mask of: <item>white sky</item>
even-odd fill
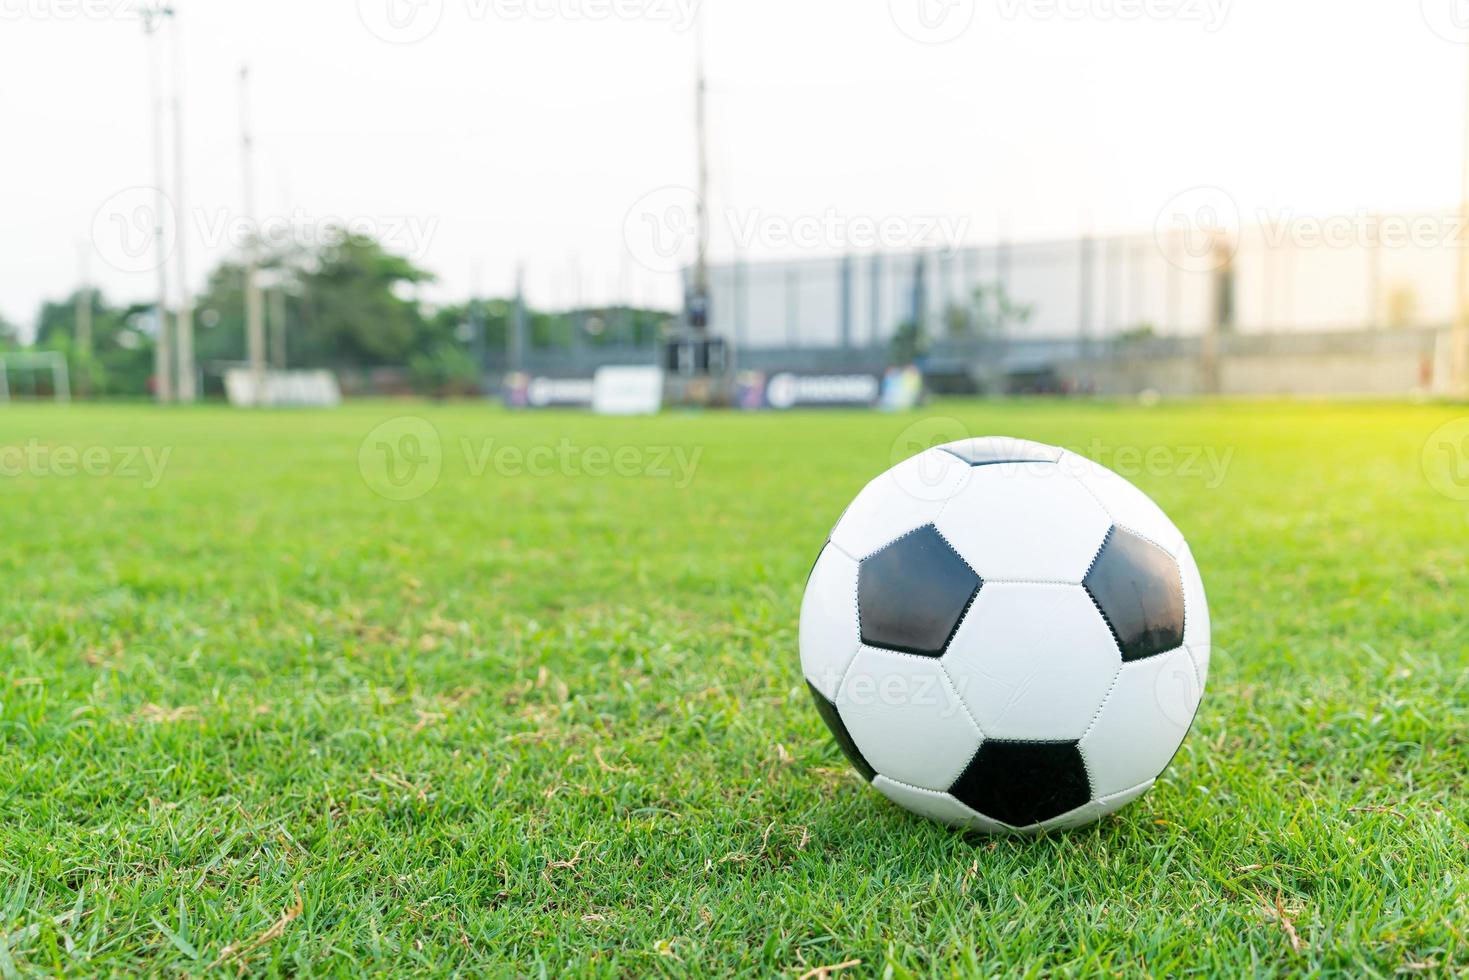
[[[1149,231],[1169,198],[1199,184],[1222,187],[1247,216],[1261,209],[1321,214],[1452,206],[1458,195],[1467,48],[1452,20],[1456,0],[1355,3],[1297,0],[704,0],[713,154],[714,256],[732,255],[738,230],[757,218],[788,228],[807,220],[909,218],[913,236],[926,216],[945,217],[971,241],[1074,236],[1080,231]],[[185,147],[192,286],[229,247],[222,222],[242,216],[236,77],[243,60],[251,64],[259,215],[317,223],[347,217],[375,227],[442,279],[430,298],[462,299],[477,277],[487,293],[506,293],[522,260],[533,302],[558,303],[615,297],[675,303],[676,280],[624,230],[640,225],[639,200],[663,187],[694,184],[692,93],[695,32],[678,30],[693,0],[177,0],[185,47]],[[156,276],[119,248],[115,220],[149,198],[129,189],[152,183],[145,42],[133,0],[0,0],[0,315],[28,326],[42,299],[71,291],[85,249],[95,281],[115,300],[150,297]],[[746,247],[750,256],[840,250],[841,228],[798,246],[761,233]],[[419,41],[387,43],[389,3]],[[930,38],[958,32],[947,44],[921,43],[902,29]]]

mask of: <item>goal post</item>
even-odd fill
[[[12,387],[8,378],[12,369],[49,370],[52,376],[52,388],[55,401],[62,403],[69,402],[71,395],[69,369],[64,355],[59,352],[39,351],[0,353],[0,404],[10,403]]]

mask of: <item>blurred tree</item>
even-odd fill
[[[148,303],[112,308],[99,290],[89,290],[92,322],[92,349],[89,356],[78,350],[76,343],[76,317],[80,299],[76,293],[58,302],[44,302],[39,315],[34,349],[59,351],[66,355],[74,389],[82,390],[81,381],[86,376],[93,396],[142,396],[147,394],[153,367],[152,361],[153,339],[148,333],[153,309]]]
[[[921,324],[914,319],[907,319],[898,325],[890,341],[890,363],[896,366],[906,366],[914,364],[928,351],[928,338]]]
[[[261,249],[259,265],[263,289],[280,299],[266,304],[268,319],[284,313],[284,331],[271,320],[267,332],[273,360],[277,339],[284,335],[289,368],[407,368],[413,387],[432,396],[478,392],[482,371],[504,362],[514,311],[511,299],[481,299],[476,318],[467,303],[428,308],[417,296],[418,287],[434,280],[431,274],[365,236],[344,235],[322,246],[287,245]],[[100,295],[93,295],[94,358],[85,366],[74,347],[76,297],[43,305],[37,347],[67,351],[74,375],[90,369],[94,394],[145,394],[151,372],[151,306],[109,308]],[[671,314],[661,311],[619,306],[562,312],[528,311],[529,344],[535,348],[655,344]],[[216,392],[220,368],[246,360],[243,266],[229,259],[214,267],[195,303],[195,342],[197,359]],[[476,362],[481,351],[487,364]]]
[[[482,371],[470,352],[463,345],[447,342],[438,344],[426,351],[414,354],[408,362],[410,381],[416,391],[433,397],[468,396],[478,394]]]
[[[313,355],[330,355],[338,363],[356,366],[403,365],[410,359],[426,325],[415,294],[418,286],[433,281],[433,275],[414,266],[408,259],[386,252],[378,242],[365,236],[348,234],[321,249],[299,277],[304,307],[299,333],[304,355],[314,360]]]
[[[944,318],[946,330],[951,340],[987,340],[1003,338],[1009,324],[1023,324],[1029,320],[1033,312],[1033,304],[1019,304],[1013,301],[1001,283],[989,285],[981,284],[975,287],[969,305],[952,304],[946,308]]]
[[[18,328],[0,315],[0,351],[17,349],[21,346]]]

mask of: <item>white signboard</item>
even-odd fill
[[[225,371],[225,388],[229,402],[237,407],[335,407],[341,403],[341,393],[336,377],[329,371],[322,370],[304,371],[267,371],[261,377],[262,383],[258,392],[255,372],[245,367]]]
[[[771,377],[766,385],[765,400],[768,407],[781,410],[797,407],[864,406],[876,403],[880,393],[880,379],[874,375],[862,374],[840,375],[801,375],[790,373],[780,373]]]
[[[597,370],[594,380],[592,405],[594,413],[605,415],[634,415],[657,414],[662,406],[664,380],[661,368],[644,366],[604,367]]]

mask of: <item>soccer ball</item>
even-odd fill
[[[1082,826],[1117,810],[1148,791],[1181,745],[1199,705],[1210,661],[1209,615],[1200,574],[1181,533],[1146,495],[1112,471],[1064,449],[1009,438],[978,438],[929,449],[891,468],[863,489],[837,523],[811,570],[802,606],[799,639],[803,670],[819,712],[853,766],[885,796],[910,811],[948,824],[986,832],[1029,832]]]

